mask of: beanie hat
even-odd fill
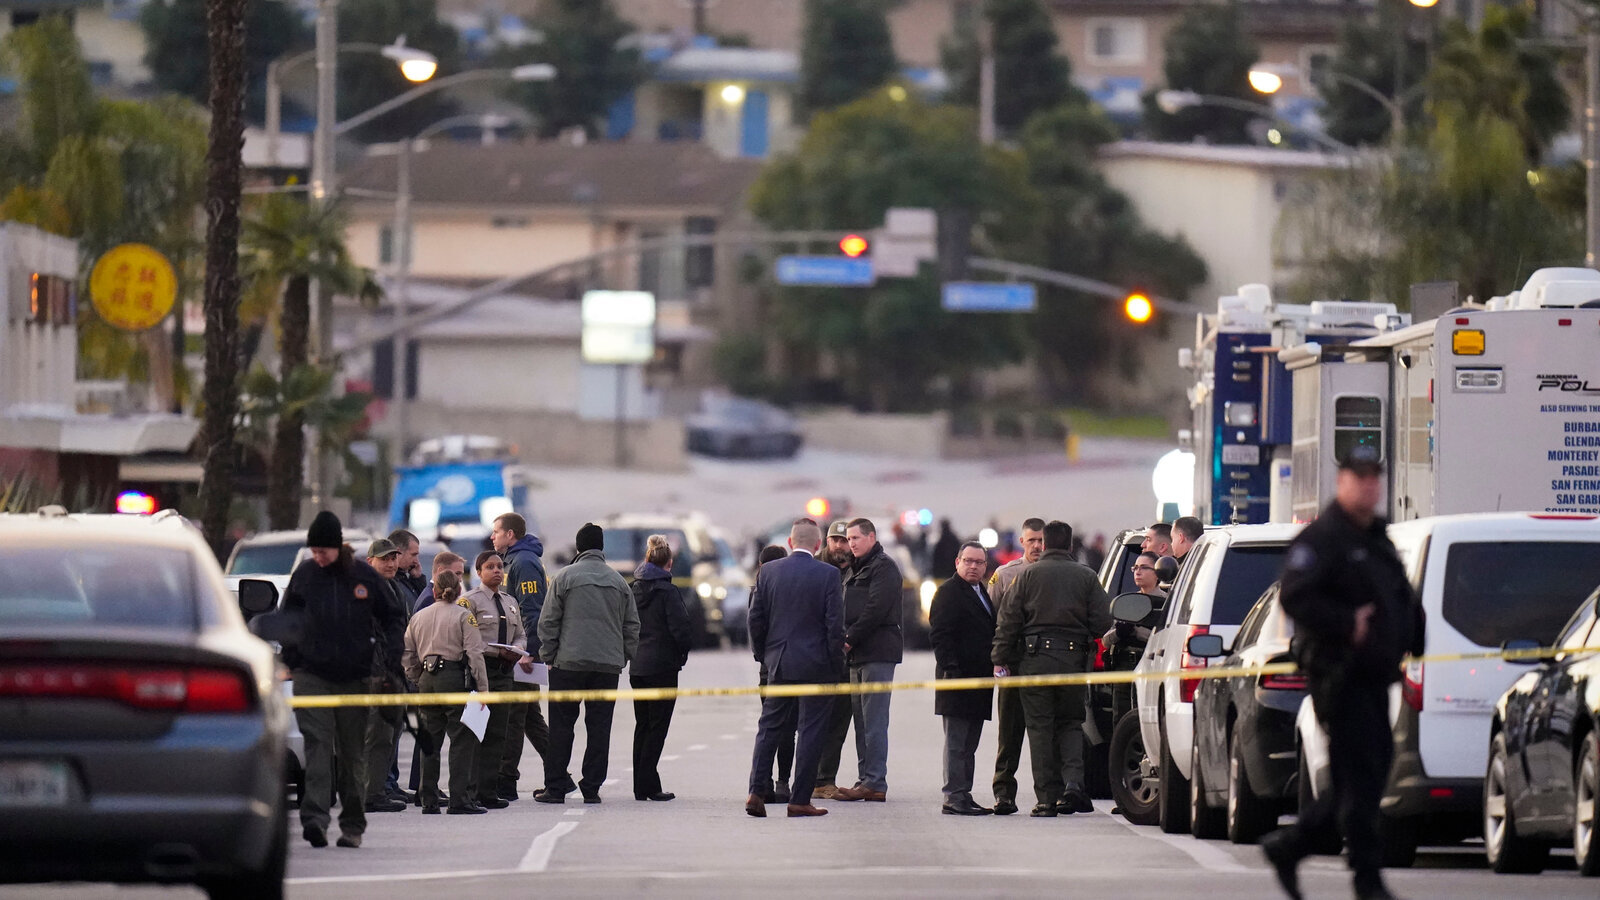
[[[307,546],[314,548],[325,548],[340,549],[343,544],[341,520],[331,511],[323,510],[318,513],[309,527],[307,537]]]
[[[592,523],[587,523],[578,530],[576,538],[576,549],[580,553],[592,550],[602,550],[604,541],[604,534],[601,527]]]

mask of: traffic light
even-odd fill
[[[1145,324],[1152,318],[1154,310],[1153,304],[1148,297],[1141,293],[1135,292],[1129,294],[1124,301],[1124,313],[1129,320],[1137,324]]]
[[[870,247],[869,242],[865,237],[855,234],[849,234],[840,240],[839,245],[840,251],[850,258],[858,258],[866,254]]]

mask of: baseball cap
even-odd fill
[[[1359,444],[1350,448],[1339,464],[1339,468],[1352,471],[1359,475],[1370,476],[1382,473],[1383,469],[1383,463],[1380,449],[1374,446],[1365,444]]]
[[[399,553],[399,548],[392,542],[386,538],[379,538],[370,543],[367,555],[368,558],[380,558]]]
[[[828,528],[827,537],[845,537],[848,529],[848,521],[843,519],[833,521]]]

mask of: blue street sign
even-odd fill
[[[812,256],[791,255],[779,257],[776,263],[776,276],[779,284],[794,286],[844,286],[855,287],[870,286],[875,283],[875,271],[870,258],[855,258],[839,256]]]
[[[1036,289],[1032,283],[1001,283],[951,282],[943,284],[942,305],[945,310],[956,312],[1033,312],[1036,308]]]

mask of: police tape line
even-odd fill
[[[1021,688],[1127,684],[1168,679],[1199,680],[1291,674],[1298,672],[1296,663],[1286,662],[1244,667],[1213,667],[1166,671],[1112,671],[911,681],[716,687],[638,688],[427,693],[388,693],[329,695],[294,695],[289,702],[295,709],[390,706],[460,705],[472,701],[488,704],[537,702],[650,701],[713,697],[813,697],[915,691],[951,691],[990,688]],[[1600,651],[1600,645],[1569,649],[1523,648],[1471,653],[1438,654],[1406,659],[1410,662],[1426,664],[1496,660],[1507,662],[1550,659],[1558,655]]]

